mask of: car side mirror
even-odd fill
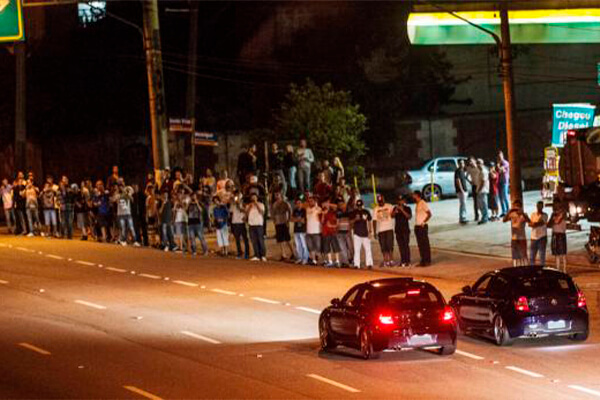
[[[331,300],[331,304],[336,307],[340,305],[340,303],[341,303],[339,298],[335,298]]]
[[[465,294],[469,295],[472,294],[472,289],[469,285],[462,287],[462,293]]]

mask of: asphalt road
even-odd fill
[[[555,338],[518,342],[509,348],[499,348],[488,341],[460,336],[457,354],[445,358],[423,350],[384,354],[377,360],[362,361],[355,351],[342,349],[332,354],[319,352],[317,321],[320,310],[334,297],[339,297],[354,283],[390,275],[381,271],[331,270],[272,262],[255,263],[210,257],[192,259],[159,251],[85,242],[2,236],[0,242],[0,398],[187,398],[270,398],[495,399],[600,399],[600,344],[598,306],[594,292],[587,293],[592,317],[592,336],[583,344]],[[505,261],[449,254],[438,256],[447,275],[444,279],[428,279],[448,298],[472,280],[464,266],[492,269],[505,265]],[[453,276],[453,268],[462,273]]]

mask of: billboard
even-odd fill
[[[591,127],[594,121],[595,106],[585,103],[577,103],[573,104],[553,104],[553,121],[552,144],[554,146],[560,147],[564,146],[567,131],[570,130]]]
[[[20,0],[0,0],[0,42],[12,42],[24,40],[24,34],[22,10]]]

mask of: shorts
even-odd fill
[[[226,224],[225,226],[221,228],[216,230],[216,234],[218,246],[220,247],[224,247],[229,246],[229,232],[228,227]]]
[[[321,235],[319,234],[306,234],[306,242],[309,252],[321,252]]]
[[[512,255],[512,259],[514,260],[527,259],[527,240],[512,240],[511,243]]]
[[[109,227],[109,216],[105,214],[98,214],[96,218],[97,224],[100,227]]]
[[[552,255],[557,256],[567,255],[567,242],[566,233],[552,233],[551,245]]]
[[[289,226],[286,222],[285,224],[279,224],[275,225],[276,235],[276,242],[279,243],[287,242],[291,241],[291,238],[289,230]]]
[[[393,252],[394,242],[394,234],[392,230],[388,230],[388,231],[379,232],[378,237],[382,253],[391,253]]]
[[[336,235],[328,235],[322,237],[322,252],[326,254],[329,253],[338,253],[341,251],[339,243]]]

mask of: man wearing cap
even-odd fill
[[[413,194],[414,201],[416,202],[415,212],[416,216],[414,230],[418,246],[421,259],[419,266],[424,267],[431,265],[431,255],[430,244],[428,234],[428,222],[432,216],[432,214],[427,204],[423,199],[420,191],[415,191]]]
[[[385,202],[384,196],[381,194],[377,194],[377,205],[374,209],[374,224],[376,229],[381,250],[384,258],[382,266],[387,267],[393,267],[393,257],[394,235],[393,231],[394,227],[394,221],[392,217],[393,210],[393,206]]]
[[[364,209],[364,202],[360,199],[356,201],[356,208],[352,213],[350,220],[352,221],[354,250],[354,264],[355,268],[360,268],[361,262],[361,250],[364,246],[365,252],[365,264],[368,269],[372,269],[373,265],[373,261],[370,238],[372,229],[371,224],[372,218],[370,213]]]

